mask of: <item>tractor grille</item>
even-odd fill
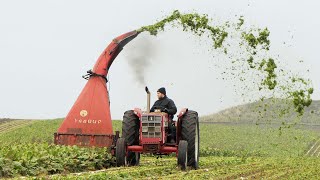
[[[161,116],[142,116],[142,136],[146,138],[161,138],[161,120],[162,120]]]

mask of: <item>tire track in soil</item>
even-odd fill
[[[317,155],[318,158],[320,155],[320,150]]]
[[[218,165],[206,166],[201,168],[201,169],[184,172],[185,171],[179,171],[174,174],[171,174],[166,176],[162,176],[161,179],[169,179],[173,178],[173,179],[178,177],[182,178],[184,174],[192,175],[192,177],[196,179],[199,178],[204,178],[201,176],[205,176],[211,173],[212,172],[220,172],[220,174],[215,174],[214,177],[215,175],[214,179],[236,179],[234,178],[238,177],[239,173],[244,173],[242,172],[238,172],[234,173],[231,175],[226,175],[225,173],[232,173],[223,171],[223,170],[227,169],[232,171],[233,170],[241,169],[242,170],[247,170],[251,171],[253,169],[248,169],[253,167],[258,168],[263,167],[263,165],[260,166],[259,164],[255,163],[245,163],[243,164],[229,164],[217,166]]]
[[[262,167],[260,171],[256,171],[256,173],[254,170],[252,174],[249,174],[245,176],[237,177],[240,179],[258,179],[260,178],[261,180],[262,176],[264,178],[268,177],[267,178],[271,175],[276,173],[280,170],[278,169],[287,169],[287,167],[285,168],[268,167],[266,166],[268,165],[264,164],[260,167]],[[271,174],[268,174],[269,173]]]
[[[318,149],[319,151],[320,145],[320,139],[318,139],[310,148],[305,155],[308,156],[314,156],[314,155],[317,151]]]
[[[320,153],[320,139],[316,142],[318,142],[318,144],[314,144],[313,148],[314,147],[313,149],[315,149],[311,155],[311,156],[315,157],[319,157]]]
[[[242,177],[244,176],[239,177],[239,179],[244,179],[242,180],[251,179],[256,179],[260,177],[263,177],[263,173],[265,172],[265,169],[263,169],[261,170],[256,172],[252,174],[250,174],[246,176]]]
[[[278,180],[279,179],[285,179],[289,177],[291,176],[289,175],[291,175],[298,171],[297,169],[292,169],[288,168],[287,170],[288,171],[280,172],[277,174],[271,177],[270,179]]]
[[[286,166],[287,167],[278,168],[274,167],[269,169],[264,169],[264,170],[257,178],[256,176],[252,177],[252,176],[246,178],[251,179],[259,179],[259,178],[261,179],[262,177],[266,179],[277,179],[276,177],[280,176],[278,175],[280,174],[284,174],[282,173],[286,170],[288,170],[291,168]]]
[[[201,168],[197,170],[187,171],[188,172],[180,171],[180,170],[174,174],[171,174],[162,178],[167,179],[177,177],[177,175],[182,175],[187,173],[188,175],[192,174],[196,176],[199,175],[199,176],[204,175],[205,175],[206,172],[210,173],[211,172],[219,172],[222,174],[214,174],[216,175],[215,179],[225,179],[224,176],[229,176],[224,173],[231,173],[229,172],[220,171],[227,169],[232,171],[233,170],[237,170],[239,169],[244,170],[248,170],[248,169],[253,167],[258,168],[262,167],[264,165],[258,164],[256,162],[252,162],[244,163],[246,162],[239,164],[238,163],[234,163],[221,165],[213,164],[214,165],[201,166]],[[237,172],[233,174],[238,174],[242,172]]]
[[[253,169],[249,169],[246,171],[245,171],[234,173],[233,174],[218,178],[219,180],[232,179],[250,179],[251,176],[254,176],[260,174],[264,171],[264,167],[262,166],[258,168],[256,167]]]
[[[4,133],[18,128],[31,124],[31,122],[26,122],[22,123],[17,123],[11,126],[1,128],[0,131],[0,133]]]
[[[252,169],[246,172],[238,172],[239,175],[238,176],[234,174],[235,175],[228,176],[221,179],[239,179],[243,180],[252,179],[262,179],[260,178],[267,179],[279,179],[279,177],[283,177],[293,173],[297,170],[295,169],[293,169],[288,166],[281,167],[277,167],[273,166],[271,167],[266,164],[262,164],[254,168],[256,169]]]
[[[34,123],[33,121],[29,120],[14,120],[16,121],[12,121],[1,125],[0,128],[0,134],[1,134],[17,129],[21,127],[27,126],[28,125]]]
[[[316,154],[320,149],[320,142],[319,144],[315,150],[312,154],[311,156],[316,156]]]
[[[160,165],[154,162],[146,161],[141,163],[141,166],[133,167],[114,167],[107,169],[102,170],[77,173],[73,173],[67,174],[75,177],[85,175],[93,175],[99,173],[105,173],[111,176],[117,175],[122,172],[130,172],[131,175],[136,174],[135,178],[140,179],[174,179],[179,178],[181,179],[184,175],[188,174],[188,175],[192,174],[195,176],[199,175],[201,176],[207,173],[218,171],[225,168],[232,168],[236,169],[240,168],[242,169],[246,169],[258,164],[254,163],[240,164],[227,164],[218,166],[217,164],[211,165],[206,165],[199,169],[195,170],[181,171],[176,165],[176,159],[172,159],[164,160],[164,162],[160,162]],[[45,177],[48,179],[53,179],[61,177],[61,174],[51,175]],[[148,174],[148,177],[144,176],[144,174]],[[168,174],[160,173],[160,172],[165,172]]]
[[[12,127],[16,125],[24,122],[25,121],[12,120],[14,121],[7,122],[0,125],[0,132],[8,128]]]
[[[171,168],[170,163],[173,161],[171,159],[165,160],[162,162],[160,163],[169,163],[160,165],[154,164],[151,165],[147,162],[142,162],[140,166],[122,167],[111,167],[107,169],[97,170],[93,171],[89,171],[77,173],[72,173],[66,175],[76,176],[74,177],[85,175],[93,175],[99,173],[106,173],[112,175],[117,174],[123,172],[137,173],[142,174],[148,172],[158,172],[162,170],[167,170],[165,169]],[[45,177],[48,179],[56,178],[61,176],[61,174],[56,174],[47,176]]]

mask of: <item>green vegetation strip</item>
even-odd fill
[[[257,179],[266,178],[277,179],[281,178],[290,179],[315,179],[320,178],[318,171],[320,167],[320,159],[312,158],[263,158],[259,157],[255,158],[245,158],[247,159],[232,157],[211,157],[201,158],[200,165],[200,169],[183,171],[176,167],[176,159],[171,157],[160,159],[156,159],[153,157],[142,157],[141,165],[137,167],[129,167],[113,168],[107,169],[101,172],[88,172],[79,174],[59,175],[39,177],[38,179],[238,179],[253,178]]]
[[[19,145],[10,145],[4,146],[3,144],[0,148],[0,177],[32,176],[45,175],[49,174],[77,172],[107,168],[114,165],[111,155],[107,153],[107,148],[82,148],[75,146],[62,146],[43,144],[21,144]]]
[[[259,125],[250,124],[244,125],[228,125],[206,124],[200,124],[200,156],[236,156],[240,157],[249,156],[300,156],[305,155],[312,145],[318,138],[318,134],[312,131],[293,128],[283,129],[280,134],[277,126]],[[45,143],[49,144],[53,143],[53,133],[56,132],[63,120],[61,119],[57,119],[53,120],[39,120],[29,125],[9,132],[4,134],[0,134],[0,144],[15,144]],[[121,130],[122,121],[113,121],[113,125],[114,131]]]

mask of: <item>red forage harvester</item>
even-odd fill
[[[83,76],[88,81],[68,114],[56,133],[54,135],[54,143],[60,145],[96,146],[97,147],[110,147],[115,144],[118,136],[119,138],[119,133],[114,134],[113,132],[110,108],[109,96],[107,86],[107,75],[110,67],[117,56],[126,44],[136,37],[140,33],[133,31],[124,34],[114,39],[101,54],[92,70],[87,71],[87,75]]]

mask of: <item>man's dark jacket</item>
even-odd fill
[[[152,112],[154,112],[156,107],[157,109],[159,106],[163,109],[160,110],[164,111],[164,109],[166,109],[168,114],[172,116],[177,113],[177,109],[174,102],[166,96],[156,101],[150,110]]]

